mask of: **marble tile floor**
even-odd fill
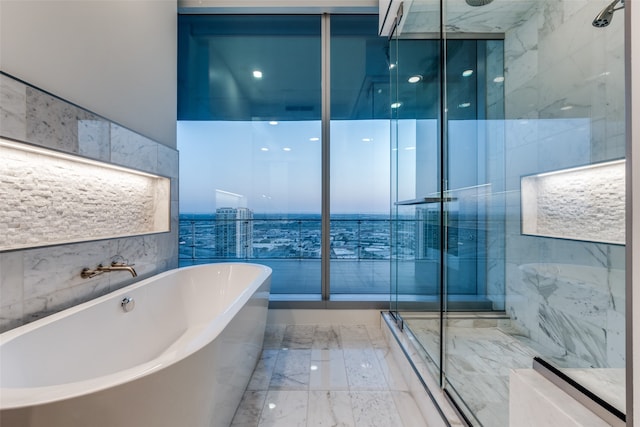
[[[483,426],[502,427],[508,426],[509,402],[509,374],[511,368],[532,368],[532,358],[538,354],[511,336],[500,331],[494,321],[485,321],[481,326],[461,321],[459,325],[449,325],[447,329],[447,360],[446,365],[448,381],[459,395],[469,409]],[[410,318],[405,321],[416,338],[430,355],[439,355],[438,322],[432,319]]]
[[[264,427],[268,426],[287,427],[321,426],[388,427],[428,427],[402,376],[379,327],[360,325],[325,326],[321,325],[268,325],[262,354],[232,422],[233,427]]]
[[[508,323],[487,319],[450,320],[447,329],[446,360],[447,379],[469,409],[483,426],[492,427],[504,427],[509,425],[509,382],[511,369],[530,369],[535,356],[545,355],[545,359],[555,362],[553,358],[523,337],[506,333]],[[563,371],[620,409],[624,409],[624,370],[616,369],[564,369]],[[439,323],[436,319],[404,317],[405,322],[417,340],[431,356],[439,354]]]

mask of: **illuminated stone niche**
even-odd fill
[[[163,232],[170,231],[170,182],[168,178],[158,176],[0,138],[0,198],[2,205],[0,212],[0,251],[9,250]]]
[[[581,167],[522,177],[521,182],[522,222],[522,234],[616,244],[625,244],[625,160],[619,160]]]

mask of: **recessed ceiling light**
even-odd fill
[[[391,106],[392,109],[396,109],[400,107],[403,104],[400,102],[395,102],[397,103],[392,103]]]
[[[498,76],[493,79],[493,81],[496,83],[500,83],[504,82],[505,79],[504,76]]]
[[[290,147],[285,147],[284,146],[283,151],[287,151],[288,152],[292,150]]]
[[[278,123],[277,121],[276,121],[270,121],[269,124],[274,126],[279,124]]]
[[[417,148],[414,146],[408,146],[410,147],[405,147],[405,150],[410,151],[414,150]]]
[[[409,77],[408,80],[409,83],[416,83],[420,82],[423,78],[421,75],[416,75]]]
[[[318,137],[312,137],[308,139],[313,142],[318,141],[321,139]]]
[[[395,63],[391,63],[389,66],[389,68],[390,70],[395,68],[396,66],[396,64]]]
[[[266,147],[262,147],[260,150],[265,152],[270,150]]]
[[[371,142],[374,140],[371,138],[362,138],[362,141],[365,142]]]
[[[258,70],[254,70],[252,74],[253,74],[253,77],[257,79],[261,79],[263,76],[263,75],[262,71]]]
[[[457,106],[460,108],[467,108],[471,106],[471,103],[469,102],[465,102],[460,104]]]
[[[562,107],[561,106],[560,110],[565,111],[572,109],[574,107],[571,105],[567,105]]]
[[[471,69],[467,69],[462,72],[462,76],[464,77],[468,77],[472,75],[474,71]]]

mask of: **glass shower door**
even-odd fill
[[[560,384],[563,374],[610,404],[608,423],[619,426],[625,410],[624,241],[624,21],[621,8],[605,28],[592,25],[592,21],[608,3],[567,0],[509,1],[443,0],[444,41],[447,53],[445,78],[446,110],[444,139],[447,225],[443,357],[444,386],[474,425],[501,427],[519,423],[517,408],[510,408],[511,384],[518,382],[520,373],[546,365]],[[475,292],[478,304],[467,312],[455,306],[462,294]],[[476,44],[470,50],[458,45],[463,39],[465,44]],[[418,15],[411,22],[425,22]]]
[[[391,48],[392,101],[393,241],[392,308],[433,367],[441,385],[474,426],[508,426],[510,421],[511,374],[546,366],[578,383],[608,403],[614,426],[625,422],[625,335],[624,158],[625,154],[624,61],[624,8],[618,8],[606,27],[592,25],[592,21],[608,2],[578,2],[573,0],[491,1],[416,0],[406,7]]]
[[[435,375],[440,376],[441,345],[442,285],[441,281],[443,200],[441,196],[441,82],[440,62],[441,43],[436,34],[421,35],[403,34],[398,29],[390,41],[390,57],[392,132],[392,244],[393,248],[391,289],[392,293],[391,310],[406,328],[407,333],[414,335],[421,351]]]

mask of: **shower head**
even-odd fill
[[[474,7],[487,5],[488,4],[492,2],[494,0],[466,0],[466,3],[469,5]]]
[[[595,18],[592,23],[593,26],[600,28],[608,26],[611,22],[614,12],[623,8],[624,8],[624,0],[615,0],[604,8]],[[615,7],[620,1],[621,7],[615,8]]]

